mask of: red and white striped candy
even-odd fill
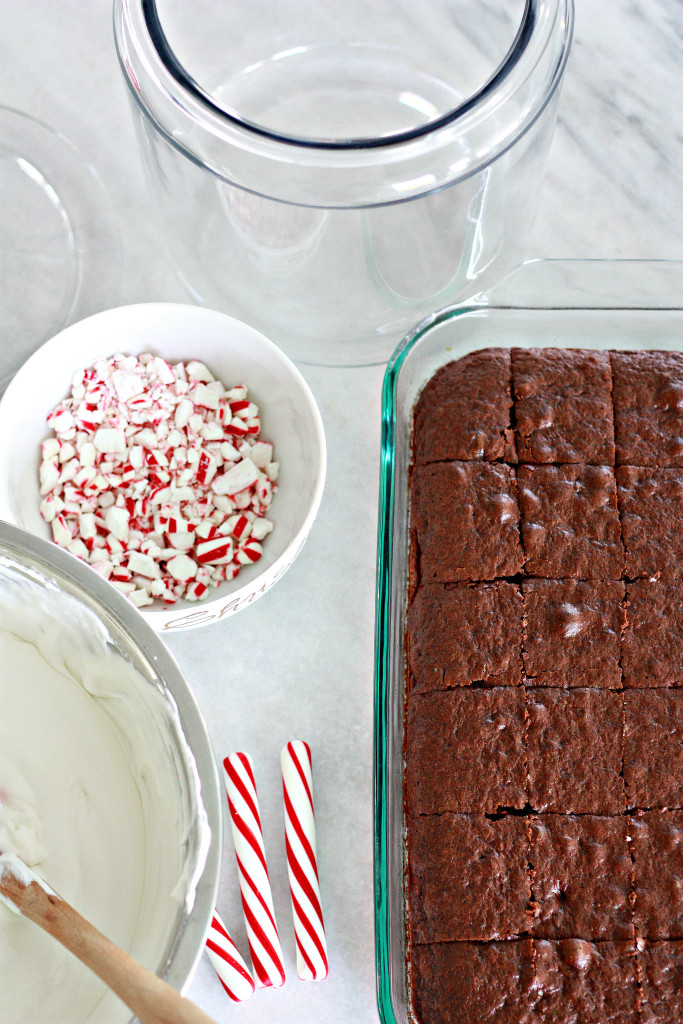
[[[272,445],[258,438],[258,409],[243,385],[227,390],[198,360],[172,365],[146,352],[137,357],[119,353],[73,375],[71,393],[48,414],[48,422],[56,434],[42,443],[40,472],[41,514],[50,525],[55,542],[91,564],[125,590],[137,606],[150,605],[155,597],[171,604],[180,599],[200,600],[207,592],[261,557],[260,541],[273,529],[266,517],[273,495]],[[109,556],[109,570],[102,572],[102,552]],[[141,551],[147,560],[135,564],[134,552]],[[201,566],[210,570],[200,577]]]
[[[206,943],[206,952],[228,996],[235,1002],[241,1002],[250,998],[255,989],[254,981],[248,969],[217,912],[214,913]]]
[[[312,765],[310,748],[304,741],[296,740],[288,743],[281,753],[281,759],[285,813],[286,848],[296,941],[298,977],[304,980],[324,980],[329,969],[317,867],[312,778]]]
[[[256,983],[260,987],[279,987],[285,983],[284,964],[276,922],[266,861],[252,759],[246,753],[236,752],[224,759],[225,777],[233,836],[238,867],[241,896]]]

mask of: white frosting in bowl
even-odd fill
[[[154,971],[167,960],[183,914],[189,909],[206,852],[208,830],[197,798],[195,765],[183,737],[175,707],[167,694],[147,679],[118,651],[96,616],[72,596],[36,576],[32,578],[0,563],[0,853],[16,855],[110,938]],[[99,980],[38,927],[0,904],[0,1020],[5,1024],[125,1024],[131,1014]]]

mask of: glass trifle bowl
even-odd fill
[[[475,4],[459,0],[416,7],[383,0],[351,0],[342,7],[325,0],[310,6],[291,0],[272,6],[262,0],[237,8],[210,0],[186,4],[173,0],[114,0],[114,24],[120,64],[129,89],[142,156],[167,255],[195,301],[236,315],[269,335],[296,360],[348,366],[385,360],[408,327],[437,307],[473,296],[519,262],[534,213],[572,35],[573,0],[488,0]]]

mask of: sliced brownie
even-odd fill
[[[445,812],[495,812],[501,807],[523,808],[527,800],[524,747],[525,705],[522,688],[505,687],[492,689],[468,688],[414,695],[409,701],[406,720],[406,741],[407,801],[410,814],[428,814]]]
[[[683,577],[683,533],[681,516],[683,508],[683,469],[619,466],[617,470],[618,498],[626,556],[625,575],[630,578],[645,577],[657,577],[672,579]]]
[[[467,586],[450,586],[430,585],[421,587],[412,602],[408,614],[408,656],[412,677],[411,692],[421,692],[480,683],[487,685],[517,685],[521,683],[522,669],[521,646],[523,605],[520,590],[515,584],[503,581]]]
[[[538,464],[557,463],[576,463],[613,466],[615,459],[610,365],[608,353],[585,350],[548,349],[514,349],[512,353],[512,372],[518,461]]]
[[[649,939],[683,938],[683,811],[655,811],[638,812],[630,821],[629,826],[632,837],[634,892],[634,922],[637,935]]]
[[[412,518],[419,555],[419,574],[421,583],[484,580],[514,575],[522,569],[523,556],[519,532],[519,514],[514,470],[509,466],[489,463],[456,461],[414,467],[411,486]]]
[[[621,686],[620,643],[625,617],[623,605],[625,590],[623,582],[525,579],[522,584],[525,618],[523,659],[528,686],[552,686],[616,688]]]
[[[683,353],[671,351],[610,352],[613,382],[613,398],[615,425],[616,461],[618,465],[665,467],[683,467]]]
[[[480,459],[491,461],[517,462],[511,421],[511,366],[510,351],[506,349],[486,349],[467,355],[444,366],[434,374],[423,390],[415,409],[413,446],[416,463]]]
[[[623,703],[622,694],[592,689],[534,689],[527,692],[528,725],[526,746],[529,786],[529,802],[536,810],[566,813],[612,815],[622,813],[626,806],[623,780],[621,776],[622,758],[622,725]]]
[[[409,875],[409,918],[412,942],[419,943],[469,940],[482,941],[513,938],[528,932],[530,923],[529,842],[524,817],[510,816],[490,820],[485,815],[445,814],[410,819],[408,827]]]
[[[518,485],[523,539],[526,558],[525,569],[528,574],[541,577],[610,580],[618,580],[623,576],[625,561],[617,505],[616,483],[613,469],[606,466],[573,465],[551,466],[525,466],[518,468]]]
[[[536,937],[557,939],[581,937],[590,940],[623,940],[633,938],[630,900],[631,866],[625,818],[588,815],[541,814],[530,820],[532,878],[535,915],[532,931]]]
[[[683,807],[683,689],[632,690],[625,693],[624,742],[624,755],[623,772],[629,806],[633,808],[670,808],[679,809]]]

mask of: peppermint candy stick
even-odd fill
[[[285,817],[286,849],[296,941],[298,977],[303,980],[322,980],[328,975],[328,961],[317,868],[314,811],[312,791],[312,765],[310,748],[305,742],[298,740],[287,743],[281,755]]]
[[[262,987],[279,987],[285,983],[284,963],[277,929],[264,847],[252,759],[246,753],[236,752],[225,758],[224,765],[230,817],[238,867],[241,896],[256,985]]]
[[[208,936],[206,942],[206,952],[228,996],[235,1002],[241,1002],[250,998],[255,989],[254,982],[250,973],[219,915],[214,912]]]

